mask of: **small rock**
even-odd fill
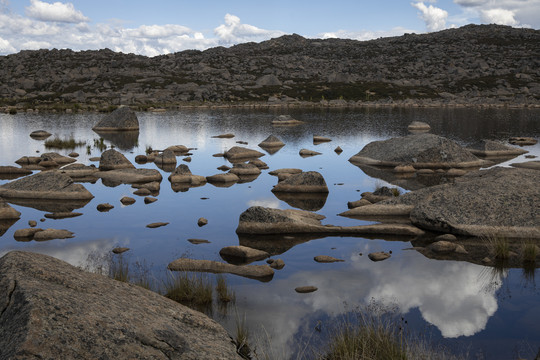
[[[186,162],[191,162],[192,160],[192,158],[188,156],[188,157],[183,158],[183,161]]]
[[[219,167],[216,169],[223,171],[229,171],[231,168],[225,165],[223,165]]]
[[[454,252],[456,249],[456,244],[452,242],[442,240],[433,243],[427,246],[427,248],[436,253],[447,253]]]
[[[510,144],[522,146],[529,145],[535,145],[537,142],[537,140],[533,138],[529,137],[511,137],[509,140]]]
[[[120,202],[124,205],[130,205],[136,202],[136,200],[135,199],[130,197],[125,196],[121,198]]]
[[[239,259],[243,262],[248,262],[260,260],[267,258],[270,255],[266,252],[261,250],[239,245],[241,246],[228,246],[221,249],[219,253],[226,261],[226,257]]]
[[[301,287],[296,287],[295,290],[298,293],[310,293],[318,290],[318,288],[314,286],[299,286]]]
[[[37,226],[37,222],[34,220],[29,220],[28,223],[29,226],[32,227],[32,228]]]
[[[135,158],[135,162],[139,164],[144,164],[148,162],[148,157],[145,155],[137,155]]]
[[[235,136],[235,135],[231,133],[226,133],[228,134],[223,134],[212,136],[212,138],[234,138]]]
[[[281,259],[270,259],[266,261],[270,266],[270,267],[274,269],[279,270],[283,269],[285,265],[284,261]]]
[[[337,146],[334,150],[338,155],[342,153],[343,151],[341,147],[339,146]]]
[[[366,199],[361,199],[359,200],[347,203],[348,208],[351,209],[372,204],[371,202]]]
[[[431,129],[430,125],[424,122],[417,121],[413,121],[409,126],[408,124],[408,130],[412,132],[428,131]]]
[[[158,199],[156,198],[147,196],[147,197],[144,198],[144,202],[145,204],[149,204],[157,201]]]
[[[449,234],[438,235],[440,236],[435,237],[435,240],[438,241],[444,241],[453,242],[457,240],[457,238],[455,235],[451,234],[447,233]]]
[[[411,165],[397,165],[393,170],[394,173],[413,173],[416,171],[414,167]]]
[[[114,206],[108,203],[104,203],[102,204],[98,204],[97,206],[97,210],[101,212],[107,212],[112,209],[114,208]]]
[[[137,190],[132,193],[139,196],[146,196],[151,195],[151,191],[149,189],[143,188],[141,188]]]
[[[368,255],[369,259],[375,262],[385,260],[391,257],[392,256],[388,253],[384,252],[376,252],[372,253],[369,253]]]
[[[193,244],[201,244],[210,243],[210,241],[203,239],[188,239],[186,240]]]
[[[461,169],[450,168],[446,173],[447,176],[452,176],[456,177],[465,175],[467,173],[465,170]]]
[[[204,226],[208,224],[208,220],[202,217],[198,219],[197,223],[199,227],[200,227]]]
[[[37,232],[34,236],[34,240],[37,241],[43,241],[57,239],[61,239],[72,238],[74,237],[74,233],[70,231],[62,229],[45,229],[45,230]]]
[[[344,260],[333,257],[325,255],[318,255],[320,256],[315,256],[314,259],[316,262],[323,263],[344,262],[346,260]]]
[[[28,228],[24,229],[19,229],[14,232],[14,238],[17,240],[25,239],[26,240],[31,240],[37,232],[43,231],[43,229],[39,228]]]
[[[154,223],[151,223],[147,225],[146,226],[146,227],[151,228],[156,228],[168,225],[170,223],[166,222],[158,222]]]
[[[305,157],[310,156],[321,155],[322,153],[311,150],[306,149],[302,149],[299,151],[299,155]]]
[[[131,249],[127,248],[128,247],[117,247],[112,250],[112,252],[115,254],[120,254],[125,252]]]
[[[72,152],[67,155],[70,157],[75,158],[79,156],[80,155],[76,152]]]
[[[313,143],[316,144],[322,143],[324,142],[328,142],[332,141],[331,139],[326,137],[320,136],[315,136],[314,134],[313,139]]]

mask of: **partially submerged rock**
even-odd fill
[[[114,208],[114,206],[108,203],[97,204],[97,210],[101,212],[107,212]]]
[[[93,165],[89,166],[82,164],[78,163],[74,163],[63,167],[60,170],[61,173],[65,174],[74,179],[89,178],[95,178],[95,174],[100,170]]]
[[[260,169],[267,169],[269,168],[267,164],[261,160],[259,159],[253,159],[249,161],[248,164],[254,165]]]
[[[110,149],[105,151],[101,154],[100,161],[99,169],[103,171],[113,170],[120,169],[134,169],[135,167],[124,155],[114,149]]]
[[[172,165],[176,166],[177,161],[175,153],[171,150],[167,149],[155,157],[154,162],[158,165]]]
[[[512,167],[521,168],[531,169],[536,170],[540,170],[540,161],[526,161],[528,162],[516,163],[512,163],[511,165]]]
[[[190,309],[159,294],[134,285],[113,280],[105,276],[90,273],[48,256],[35,253],[12,251],[0,259],[0,298],[2,318],[0,325],[0,346],[3,358],[10,359],[26,358],[45,359],[118,359],[242,359],[236,354],[235,347],[226,331],[218,324],[201,313]]]
[[[273,135],[270,135],[264,140],[260,143],[259,142],[258,146],[266,150],[267,149],[273,149],[278,148],[278,149],[286,145],[285,144],[285,143],[280,140],[280,139]]]
[[[241,160],[243,161],[249,159],[258,158],[264,156],[264,154],[258,151],[238,146],[234,146],[224,153],[224,157],[228,159],[228,160],[232,162],[236,162]]]
[[[237,175],[230,173],[227,173],[223,174],[218,174],[210,176],[207,176],[206,179],[209,183],[214,184],[221,184],[219,183],[225,184],[229,184],[231,185],[239,181],[240,179]]]
[[[4,200],[0,198],[0,220],[15,219],[19,219],[21,214],[20,212],[16,210],[12,207],[6,202]]]
[[[270,175],[279,176],[277,175],[285,173],[288,174],[295,174],[302,173],[302,171],[301,169],[293,168],[280,168],[282,169],[277,169],[269,172]]]
[[[312,156],[321,155],[322,153],[315,151],[307,149],[302,149],[299,151],[299,155],[303,157],[307,157]]]
[[[156,223],[151,223],[147,225],[146,226],[146,227],[151,228],[156,228],[168,225],[170,223],[166,222],[154,222]]]
[[[266,282],[271,280],[273,278],[274,272],[272,268],[267,265],[242,265],[242,266],[208,260],[197,260],[185,258],[180,258],[168,264],[168,269],[174,271],[192,271],[216,273],[228,273],[249,278],[255,279]]]
[[[391,257],[391,256],[389,253],[385,252],[374,252],[368,254],[368,258],[373,261],[376,262],[385,260]]]
[[[130,250],[129,248],[125,247],[117,247],[113,249],[112,248],[112,252],[115,254],[120,254]]]
[[[53,213],[48,213],[44,215],[46,217],[44,218],[52,219],[56,219],[54,220],[61,219],[76,217],[84,215],[82,213],[74,212],[55,212]]]
[[[510,144],[522,146],[531,145],[535,145],[538,141],[535,139],[531,137],[511,137],[509,140]]]
[[[32,174],[32,171],[27,169],[17,167],[13,166],[0,166],[0,178],[3,178],[3,176],[8,175],[17,175],[17,177],[19,177],[27,175]]]
[[[431,130],[431,129],[430,125],[424,122],[417,121],[413,121],[412,123],[408,125],[408,131],[414,133],[423,132],[427,132]]]
[[[375,141],[367,145],[358,153],[348,160],[355,165],[367,164],[365,165],[388,166],[393,167],[405,164],[412,165],[415,169],[422,168],[466,168],[479,167],[488,163],[484,160],[481,160],[453,141],[433,134],[417,134],[380,141]]]
[[[48,171],[35,174],[0,186],[0,196],[7,198],[40,199],[67,200],[88,200],[94,197],[83,185],[75,184],[70,177],[57,171]]]
[[[326,142],[331,142],[332,140],[330,138],[326,137],[313,135],[313,144],[315,145]]]
[[[285,202],[292,207],[297,208],[303,210],[313,211],[317,211],[323,208],[326,203],[328,196],[328,192],[312,192],[308,193],[304,192],[273,192],[274,196],[280,200]]]
[[[232,169],[230,169],[230,173],[235,174],[239,176],[252,175],[257,175],[261,174],[261,170],[256,166],[251,164],[241,163],[235,163]]]
[[[235,136],[234,134],[230,133],[225,133],[227,134],[223,134],[212,136],[212,138],[223,138],[227,139],[234,138]]]
[[[205,218],[202,217],[198,219],[197,224],[200,227],[204,226],[208,224],[208,220]]]
[[[309,293],[314,292],[318,290],[318,288],[314,286],[299,286],[301,287],[296,287],[295,290],[298,293]]]
[[[511,157],[520,155],[528,152],[528,151],[521,149],[509,146],[495,141],[489,140],[481,140],[480,142],[473,144],[466,149],[476,156],[489,157]]]
[[[52,229],[30,228],[25,229],[18,229],[14,234],[14,238],[18,241],[29,241],[33,240],[38,241],[46,241],[56,239],[74,238],[74,233],[70,231],[62,229]]]
[[[162,175],[158,170],[152,169],[145,169],[126,168],[122,169],[119,169],[107,171],[99,171],[93,175],[105,181],[108,181],[112,183],[123,184],[145,183],[156,182],[160,182],[162,179]]]
[[[348,227],[328,225],[322,225],[321,222],[326,216],[306,211],[289,209],[285,210],[260,207],[261,206],[254,206],[249,208],[240,215],[239,224],[236,230],[238,234],[254,235],[269,234],[321,234],[334,235],[347,234],[351,235],[370,234],[390,234],[412,236],[418,236],[424,234],[423,231],[413,226],[402,224],[381,224],[354,226]]]
[[[251,262],[265,259],[270,256],[267,252],[255,249],[239,245],[241,246],[228,246],[221,249],[219,253],[222,258],[227,262],[239,265],[240,264],[246,264]]]
[[[323,255],[319,255],[314,257],[314,261],[321,263],[328,263],[339,262],[343,262],[346,260],[339,259],[331,256]]]
[[[51,161],[57,164],[58,165],[63,165],[72,163],[76,162],[76,160],[70,157],[66,156],[53,152],[48,152],[50,153],[44,153],[40,155],[41,160],[38,164],[38,165],[45,166],[47,166],[43,164],[46,162],[51,162]]]
[[[298,125],[303,123],[302,121],[294,119],[289,115],[279,115],[278,117],[274,119],[271,123],[273,125]]]
[[[134,204],[137,201],[134,198],[126,196],[125,196],[121,198],[120,201],[122,204],[127,206],[128,205]]]
[[[52,135],[52,134],[44,130],[35,130],[30,133],[30,137],[31,137],[38,140],[42,140],[46,139]]]
[[[164,150],[169,150],[173,152],[175,155],[179,155],[184,154],[189,152],[189,148],[183,145],[173,145],[168,147]]]
[[[139,124],[138,119],[135,113],[128,107],[124,106],[119,108],[108,114],[103,117],[93,128],[94,131],[130,131],[139,130]]]
[[[291,175],[284,180],[279,182],[272,190],[272,192],[288,192],[311,193],[329,193],[328,188],[326,183],[323,177],[320,173],[313,171],[309,171]]]

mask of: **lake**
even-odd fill
[[[270,167],[253,181],[222,188],[210,184],[175,193],[167,179],[170,174],[160,169],[163,176],[157,202],[146,205],[130,185],[104,186],[100,181],[82,184],[96,197],[80,210],[82,216],[57,220],[47,219],[41,225],[45,212],[31,207],[11,205],[23,214],[0,238],[0,256],[11,250],[19,249],[48,254],[77,266],[91,269],[108,257],[112,249],[119,246],[131,248],[121,256],[132,268],[149,272],[157,284],[167,277],[167,264],[178,257],[223,261],[218,253],[221,248],[246,242],[235,233],[240,214],[250,206],[257,205],[285,209],[303,206],[301,201],[277,198],[271,191],[278,179],[267,172],[279,168],[299,168],[305,171],[318,171],[323,175],[330,190],[327,198],[320,198],[310,205],[327,218],[322,223],[337,225],[357,225],[364,222],[336,215],[347,210],[347,202],[359,199],[361,193],[389,183],[366,174],[347,160],[370,142],[407,134],[407,125],[413,121],[424,121],[431,125],[432,133],[450,138],[465,146],[481,139],[506,141],[512,136],[540,137],[540,109],[478,109],[367,108],[363,109],[266,109],[196,109],[159,113],[139,112],[140,132],[136,137],[104,136],[104,145],[113,145],[135,164],[134,158],[149,148],[160,149],[179,144],[194,148],[191,162],[177,161],[188,165],[193,174],[207,176],[220,173],[218,166],[231,164],[223,158],[211,156],[246,141],[246,147],[264,152],[262,159]],[[358,237],[326,237],[276,245],[274,259],[281,258],[286,264],[268,283],[226,274],[226,278],[236,295],[236,303],[227,310],[214,307],[210,314],[233,334],[237,317],[245,318],[251,332],[265,337],[282,358],[295,357],[308,342],[316,345],[325,341],[333,320],[342,318],[357,308],[376,303],[393,309],[407,321],[406,330],[423,334],[433,341],[475,359],[534,358],[540,347],[540,320],[539,292],[534,275],[521,269],[499,270],[466,262],[432,260],[413,250],[409,241],[391,241]],[[87,144],[75,149],[79,154],[78,163],[91,164],[90,158],[102,154],[94,142],[101,136],[91,130],[103,114],[0,114],[0,165],[11,165],[22,156],[38,156],[46,150],[42,141],[28,137],[33,130],[43,129],[60,138],[73,138]],[[67,229],[75,233],[75,238],[42,242],[19,242],[14,239],[15,230],[28,227],[28,220],[36,220],[41,228]],[[273,134],[287,144],[273,155],[256,145]],[[305,122],[295,127],[272,127],[271,121],[283,113]],[[373,263],[366,255],[375,251],[392,251],[391,259]],[[329,255],[346,261],[332,264],[317,263],[312,259],[318,255]],[[297,294],[294,288],[313,284],[319,290],[308,294]],[[319,151],[322,155],[305,158],[298,155],[301,148]],[[98,212],[96,206],[102,203],[110,203],[115,207],[108,212]],[[119,200],[124,196],[133,196],[137,202],[124,207]],[[313,135],[329,137],[333,141],[314,145]],[[167,226],[149,230],[145,225],[154,222],[169,222]],[[524,147],[529,153],[540,157],[538,145]],[[232,139],[211,138],[224,133],[236,134]],[[208,225],[199,228],[196,221],[201,217],[208,219]],[[187,239],[205,239],[210,243],[192,244]],[[499,166],[527,159],[522,155]],[[158,169],[152,162],[137,167]],[[333,151],[338,145],[344,150],[340,155]],[[59,150],[64,156],[72,150]]]

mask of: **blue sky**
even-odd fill
[[[306,37],[317,38],[337,37],[364,40],[386,36],[401,35],[406,32],[422,33],[471,24],[493,23],[538,29],[540,25],[540,0],[371,0],[297,1],[287,0],[259,1],[233,0],[226,1],[130,0],[0,0],[0,56],[26,49],[53,48],[70,48],[77,50],[108,48],[116,51],[131,52],[150,56],[190,49],[204,49],[216,46],[228,46],[247,41],[261,41],[282,35],[296,33]]]

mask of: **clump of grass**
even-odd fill
[[[485,238],[496,260],[505,260],[509,259],[510,255],[510,247],[508,239],[502,236],[494,235],[490,235]]]
[[[213,298],[212,288],[212,284],[208,277],[202,274],[188,274],[188,272],[178,272],[176,273],[170,273],[164,285],[165,287],[165,292],[164,296],[190,307],[198,308],[202,306],[211,306]]]
[[[94,147],[100,150],[101,151],[103,151],[107,149],[107,145],[104,143],[104,139],[100,137],[99,139],[94,139]]]
[[[216,288],[217,296],[219,301],[224,303],[235,302],[236,299],[235,294],[229,287],[227,283],[226,278],[222,275],[218,275],[216,279]]]
[[[539,249],[537,245],[535,243],[531,242],[527,242],[522,245],[522,259],[524,263],[535,263],[537,258],[539,254]]]
[[[251,354],[251,350],[249,346],[249,338],[250,332],[248,327],[246,323],[245,313],[241,320],[236,312],[236,328],[234,340],[236,347],[237,352],[242,358],[247,359],[251,359],[250,352]]]
[[[394,197],[397,197],[401,195],[401,191],[397,188],[391,188],[391,191]]]
[[[151,154],[153,152],[153,148],[150,146],[146,146],[146,150],[145,151],[147,155]]]
[[[129,282],[130,277],[129,270],[129,262],[124,260],[123,256],[121,254],[111,260],[109,268],[109,277],[116,280],[124,282]]]
[[[131,283],[149,290],[153,290],[155,284],[151,276],[149,268],[145,261],[141,262],[137,261],[134,265],[135,266],[135,270],[133,278],[131,281]]]
[[[87,142],[81,141],[77,141],[73,138],[65,139],[61,139],[58,137],[55,138],[46,140],[44,144],[45,148],[64,149],[75,149],[76,147],[85,146]]]

